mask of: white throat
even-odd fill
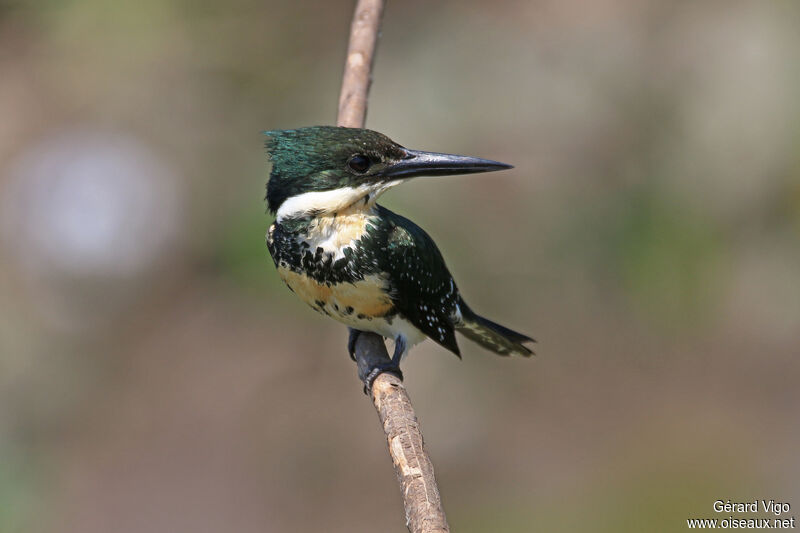
[[[326,191],[316,191],[299,194],[284,201],[276,213],[276,221],[280,223],[287,218],[296,218],[311,215],[321,216],[334,214],[356,206],[357,202],[363,202],[363,211],[370,211],[378,197],[384,192],[390,188],[403,182],[399,180],[386,183],[379,183],[365,184],[355,187],[347,187]]]
[[[362,238],[367,230],[370,219],[376,215],[374,208],[377,198],[388,189],[401,182],[363,184],[356,187],[349,187],[328,191],[318,191],[305,193],[289,198],[281,205],[276,214],[277,224],[286,219],[313,216],[303,233],[296,236],[298,240],[307,244],[312,251],[321,248],[323,252],[332,254],[334,261],[344,257],[344,250]]]

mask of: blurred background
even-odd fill
[[[367,124],[409,147],[487,157],[516,165],[505,173],[423,180],[392,190],[381,203],[415,220],[435,237],[468,302],[484,315],[538,338],[536,359],[497,359],[463,339],[461,362],[431,342],[416,347],[404,368],[454,531],[684,531],[689,517],[714,517],[713,500],[779,499],[800,508],[800,118],[800,4],[795,2],[539,1],[388,2]],[[307,309],[279,280],[263,241],[270,222],[262,199],[268,170],[260,131],[334,122],[353,2],[145,0],[137,2],[3,0],[0,11],[0,532],[405,531],[401,501],[381,430],[346,352],[346,328]]]

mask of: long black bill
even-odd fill
[[[406,156],[398,162],[388,167],[385,171],[385,175],[394,179],[403,179],[418,176],[439,176],[489,172],[513,168],[511,165],[491,160],[474,157],[412,150],[405,149]]]

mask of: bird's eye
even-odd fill
[[[360,154],[356,154],[349,159],[348,164],[349,167],[356,172],[361,173],[366,172],[369,168],[371,164],[370,160],[367,156]]]

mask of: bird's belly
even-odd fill
[[[326,284],[287,268],[278,267],[279,274],[293,292],[314,309],[350,327],[363,331],[370,331],[391,339],[404,338],[408,349],[427,337],[407,320],[398,314],[387,292],[385,279],[379,275],[371,275],[352,283],[347,282]]]
[[[279,267],[277,271],[286,284],[305,302],[318,311],[349,325],[379,317],[383,317],[394,313],[394,306],[386,289],[386,281],[381,275],[370,275],[361,280],[353,282],[323,283],[303,274],[284,267]]]

